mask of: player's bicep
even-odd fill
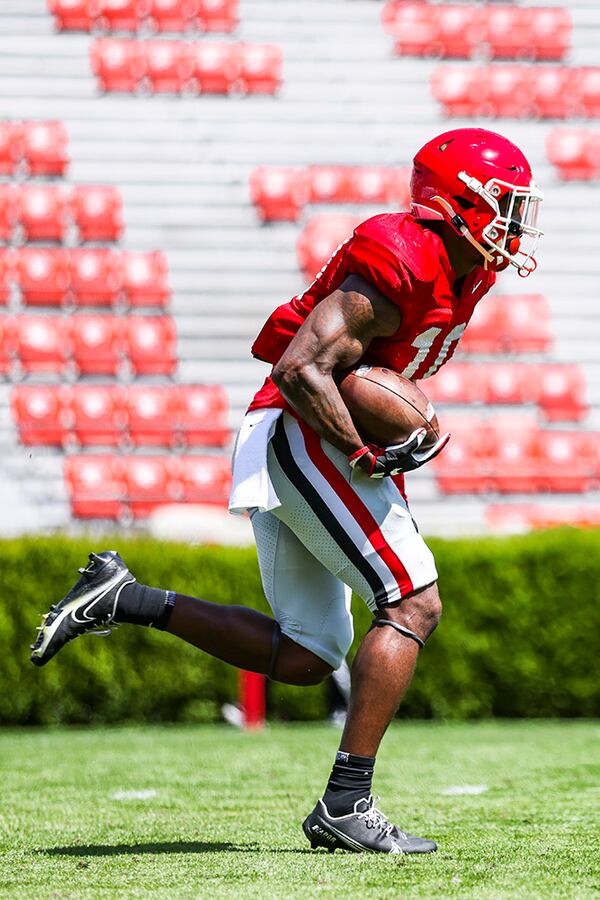
[[[376,337],[392,335],[400,326],[400,314],[396,306],[375,288],[358,275],[351,275],[344,282],[341,287],[318,304],[310,314],[293,339],[276,367],[279,371],[302,367],[306,365],[314,365],[324,372],[350,367],[362,357],[371,341]]]

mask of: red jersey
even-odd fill
[[[435,233],[424,227],[409,213],[391,213],[374,216],[357,227],[352,236],[339,247],[306,292],[277,308],[268,319],[252,346],[253,356],[275,365],[315,305],[340,287],[348,275],[361,275],[400,308],[402,322],[393,336],[373,339],[360,362],[389,368],[415,381],[432,375],[452,356],[478,302],[495,282],[495,274],[479,266],[464,278],[459,295],[454,293],[455,273],[451,266],[443,243]],[[250,409],[269,407],[290,408],[269,376],[250,404]]]

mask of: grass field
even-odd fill
[[[311,852],[299,826],[324,786],[339,734],[329,726],[277,726],[253,735],[207,726],[38,731],[8,730],[0,733],[1,819],[0,896],[20,898],[73,897],[256,898],[345,897],[593,897],[600,891],[598,863],[599,722],[534,722],[468,724],[397,723],[389,732],[378,762],[375,787],[385,812],[405,828],[439,841],[439,853],[421,858]],[[456,793],[466,787],[480,792]]]

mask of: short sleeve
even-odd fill
[[[411,301],[415,290],[415,277],[399,256],[384,244],[365,235],[356,232],[347,248],[346,268],[349,273],[357,274],[363,277],[372,284],[385,296],[398,306],[402,307]]]

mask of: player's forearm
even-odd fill
[[[364,442],[355,427],[331,374],[320,372],[316,366],[306,365],[298,368],[293,368],[284,373],[274,372],[274,380],[285,398],[294,408],[305,422],[323,438],[346,455],[350,455],[363,446]]]

